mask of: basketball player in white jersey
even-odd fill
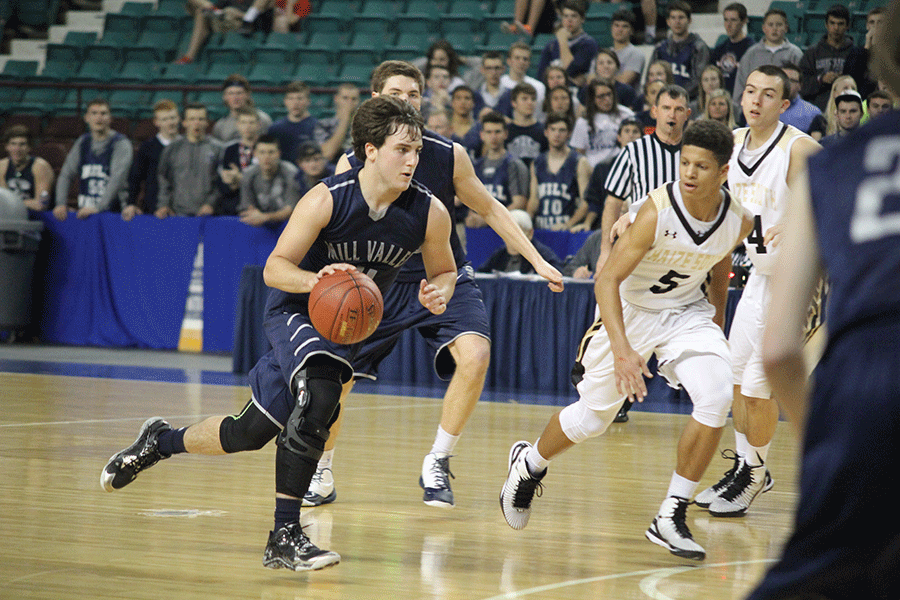
[[[790,82],[780,67],[768,65],[756,69],[748,77],[740,103],[748,126],[735,131],[735,144],[728,175],[729,188],[733,196],[754,215],[754,229],[745,241],[745,247],[754,267],[745,287],[733,319],[729,335],[734,373],[734,400],[732,409],[736,448],[734,467],[717,483],[697,495],[696,504],[709,508],[711,515],[723,517],[743,517],[756,495],[771,488],[772,480],[764,463],[778,422],[779,411],[764,373],[761,358],[762,333],[767,317],[770,300],[770,278],[782,232],[783,220],[791,194],[790,185],[804,167],[808,156],[822,148],[813,139],[794,127],[780,123],[779,117],[789,105]]]
[[[751,231],[754,218],[721,187],[726,180],[733,146],[732,132],[721,123],[705,120],[692,124],[685,133],[679,168],[680,178],[651,192],[636,216],[635,223],[623,233],[594,284],[601,317],[584,336],[572,374],[580,399],[553,416],[535,446],[523,440],[512,445],[508,476],[500,495],[501,508],[509,525],[515,529],[524,529],[530,516],[532,500],[552,458],[580,442],[603,433],[612,422],[625,398],[642,401],[647,392],[643,377],[649,373],[646,362],[655,352],[661,373],[671,384],[684,386],[695,405],[678,445],[676,466],[663,503],[645,536],[680,557],[703,560],[706,551],[694,541],[686,521],[686,508],[717,447],[732,402],[730,352],[722,329],[733,248]],[[710,272],[712,277],[705,291],[704,285]]]

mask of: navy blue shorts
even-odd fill
[[[315,355],[324,355],[332,358],[342,365],[341,383],[347,383],[352,378],[353,370],[352,363],[354,355],[360,350],[362,344],[348,345],[334,344],[321,336],[311,324],[308,316],[300,313],[269,313],[264,322],[264,328],[272,349],[260,359],[250,372],[249,379],[254,403],[272,419],[284,426],[296,402],[291,389],[293,377],[303,366],[308,358]]]
[[[784,549],[782,558],[772,568],[749,599],[756,600],[791,597],[801,592],[816,593],[828,598],[900,598],[900,523],[892,518],[897,505],[893,476],[896,471],[896,458],[900,453],[900,386],[900,326],[860,328],[843,336],[829,347],[816,369],[814,386],[805,432],[795,530]]]
[[[447,347],[457,338],[466,334],[477,334],[490,341],[490,329],[482,294],[475,281],[472,268],[468,265],[459,269],[455,290],[445,312],[436,316],[423,307],[418,299],[419,282],[395,282],[384,297],[384,318],[375,333],[361,344],[362,348],[353,357],[354,377],[376,379],[379,364],[395,347],[404,331],[414,328],[423,336],[434,352],[434,368],[440,379],[449,380],[455,369],[455,363]]]

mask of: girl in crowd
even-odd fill
[[[569,145],[585,156],[592,168],[602,162],[612,161],[617,151],[616,141],[619,126],[623,120],[634,116],[634,111],[617,103],[616,89],[614,81],[609,79],[596,79],[588,84],[585,103],[586,109],[585,117],[577,119]]]
[[[721,88],[711,91],[708,95],[706,107],[701,118],[720,121],[732,130],[736,128],[736,123],[733,112],[731,97],[727,90]]]

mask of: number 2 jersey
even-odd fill
[[[763,245],[764,234],[768,229],[782,221],[787,207],[789,190],[786,182],[792,145],[800,138],[809,137],[797,128],[779,122],[774,132],[766,142],[752,151],[747,149],[749,128],[742,128],[734,131],[735,147],[729,163],[728,186],[734,198],[754,215],[755,224],[745,243],[747,254],[754,266],[755,271],[764,275],[770,275],[774,265],[775,251]]]
[[[655,203],[657,211],[657,221],[654,242],[634,270],[623,282],[620,289],[622,299],[638,307],[649,310],[664,310],[688,305],[705,297],[704,283],[710,270],[734,249],[740,240],[744,211],[740,204],[733,200],[728,191],[722,188],[722,202],[717,217],[711,222],[700,221],[689,214],[681,196],[678,180],[667,184],[651,192],[646,199]]]

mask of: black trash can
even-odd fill
[[[0,188],[0,330],[20,330],[25,328],[31,323],[32,287],[34,266],[43,228],[42,221],[28,221],[28,210],[19,198],[9,190]]]

